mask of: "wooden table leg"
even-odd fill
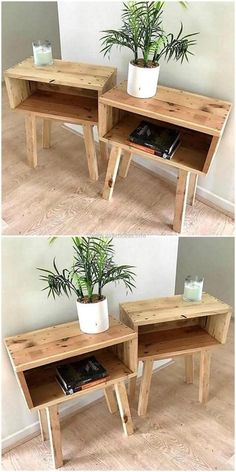
[[[100,153],[101,159],[105,162],[107,162],[109,157],[108,150],[108,144],[102,141],[99,142],[100,148]]]
[[[51,120],[47,119],[43,119],[42,128],[42,145],[44,149],[49,149],[51,146]]]
[[[120,158],[121,152],[121,148],[114,146],[113,146],[110,154],[107,171],[102,195],[104,199],[110,200],[112,197],[112,195],[116,179]]]
[[[108,408],[110,413],[113,414],[118,410],[116,409],[118,409],[116,400],[113,388],[114,387],[110,386],[104,389],[104,392]]]
[[[206,350],[207,351],[201,351],[200,358],[200,369],[199,390],[199,401],[202,403],[206,403],[208,399],[209,391],[210,371],[211,352]]]
[[[25,118],[26,140],[26,145],[27,157],[29,165],[34,168],[37,166],[37,145],[36,124],[36,118],[34,114],[32,113],[28,113]]]
[[[185,213],[187,198],[188,188],[189,176],[189,172],[188,172],[184,170],[179,170],[176,193],[175,209],[175,213],[173,227],[174,231],[181,233],[184,222]]]
[[[115,388],[118,405],[122,423],[123,424],[123,428],[126,435],[131,435],[133,432],[133,424],[131,416],[128,398],[125,385],[124,382],[120,382],[116,384],[115,383]]]
[[[47,420],[47,416],[46,409],[39,409],[38,412],[40,427],[41,433],[41,437],[43,442],[49,439],[48,424]]]
[[[129,397],[129,401],[130,403],[134,401],[135,397],[136,389],[136,383],[137,377],[131,377],[133,378],[129,379],[128,392]]]
[[[190,174],[189,183],[189,187],[188,192],[187,203],[192,206],[194,205],[195,201],[196,191],[198,179],[198,174],[192,173]]]
[[[90,125],[83,125],[83,129],[84,139],[86,151],[88,166],[90,178],[94,181],[98,180],[98,169],[96,152],[92,126]]]
[[[143,361],[143,372],[141,382],[139,397],[138,411],[138,415],[141,416],[145,416],[147,411],[148,401],[149,397],[150,389],[152,374],[153,364],[153,360],[145,360],[147,361]]]
[[[132,155],[130,151],[124,151],[122,155],[121,163],[120,165],[119,172],[119,176],[123,178],[126,178],[128,173],[129,168],[131,163],[132,157]]]
[[[194,379],[194,359],[193,354],[187,354],[189,355],[185,355],[185,382],[188,384],[192,384]]]
[[[54,405],[46,408],[47,412],[48,426],[50,442],[54,467],[57,468],[61,467],[63,464],[63,460],[61,444],[61,440],[60,425],[58,407],[57,405]]]

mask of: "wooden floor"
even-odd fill
[[[62,424],[62,441],[65,464],[61,470],[234,470],[234,374],[233,329],[232,327],[227,345],[218,347],[213,353],[212,360],[210,398],[206,405],[198,404],[198,357],[196,357],[195,381],[193,385],[188,385],[183,382],[184,374],[183,358],[177,359],[175,363],[154,373],[152,380],[150,399],[147,418],[137,417],[137,398],[132,413],[136,433],[129,437],[124,437],[118,413],[110,416],[104,400],[102,399],[73,416],[64,420]],[[3,456],[2,465],[3,470],[45,470],[52,469],[51,457],[48,443],[42,443],[39,435],[23,445],[17,447]]]
[[[100,181],[94,183],[89,180],[83,140],[78,136],[65,129],[59,124],[53,122],[52,139],[52,148],[48,150],[39,150],[39,165],[35,170],[28,167],[26,160],[24,118],[22,114],[10,111],[4,90],[3,97],[3,162],[2,167],[3,197],[2,202],[3,234],[16,234],[42,235],[49,234],[106,234],[175,234],[172,229],[175,196],[173,187],[143,170],[132,165],[126,179],[118,178],[114,193],[113,201],[109,202],[101,198],[106,168],[104,162],[99,162]],[[234,225],[230,218],[198,201],[194,207],[187,207],[186,218],[183,234],[192,235],[233,235]]]

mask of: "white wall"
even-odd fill
[[[35,267],[50,267],[53,257],[56,256],[59,268],[70,266],[72,253],[70,238],[60,238],[54,244],[50,246],[46,237],[2,237],[2,252],[3,256],[2,267],[2,288],[3,292],[2,319],[2,336],[5,337],[77,319],[75,300],[62,297],[56,300],[48,299],[45,292],[41,291],[43,285],[39,278],[39,273]],[[136,266],[136,288],[133,293],[126,296],[125,288],[121,285],[109,285],[104,292],[108,296],[110,313],[117,317],[119,312],[119,303],[128,300],[152,297],[166,296],[174,294],[178,238],[174,237],[122,237],[114,239],[117,263],[124,263]],[[37,430],[37,415],[30,412],[25,404],[16,381],[5,347],[3,347],[2,362],[3,382],[2,397],[2,430],[3,446],[7,447],[23,437]],[[85,396],[73,403],[78,407],[89,401],[99,397],[100,393]],[[71,401],[66,405],[69,409]]]
[[[191,1],[187,10],[182,9],[178,2],[167,2],[164,16],[166,29],[177,33],[181,19],[185,27],[185,33],[200,32],[198,43],[194,50],[195,55],[189,63],[183,64],[172,62],[166,63],[161,61],[160,83],[164,85],[184,89],[222,99],[233,101],[234,89],[234,2]],[[128,63],[131,58],[131,52],[125,49],[112,51],[110,61],[99,53],[100,45],[101,30],[120,27],[121,2],[116,1],[82,1],[71,2],[59,1],[58,6],[62,57],[71,60],[101,64],[110,64],[118,67],[118,81],[126,79]],[[198,193],[219,206],[229,211],[233,211],[234,193],[233,134],[234,136],[233,119],[232,113],[231,115],[209,175],[199,179]],[[172,169],[142,160],[141,162],[153,170],[168,176],[171,180],[176,179],[176,172]]]

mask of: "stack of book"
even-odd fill
[[[178,129],[169,128],[160,126],[146,121],[142,121],[139,125],[129,136],[129,142],[131,142],[133,146],[139,149],[170,160],[180,143],[180,133]]]
[[[106,370],[97,360],[94,356],[90,356],[75,362],[73,362],[58,366],[56,369],[56,379],[63,391],[66,395],[70,395],[74,393],[84,389],[102,382],[108,378],[108,374]]]

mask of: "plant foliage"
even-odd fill
[[[199,33],[194,33],[183,36],[183,24],[181,23],[179,32],[176,37],[171,33],[166,34],[163,28],[163,24],[162,15],[165,2],[147,1],[130,1],[123,4],[122,15],[122,27],[117,30],[112,29],[102,31],[104,34],[101,39],[102,48],[100,52],[104,53],[104,56],[109,55],[113,46],[122,47],[126,47],[132,51],[134,56],[133,64],[140,63],[139,52],[141,52],[144,67],[148,67],[150,60],[153,65],[157,65],[161,57],[168,61],[172,58],[176,61],[181,61],[188,60],[188,56],[193,54],[189,49],[196,44],[196,40],[194,36]],[[183,7],[187,8],[187,2],[179,2]]]
[[[134,278],[135,274],[132,270],[134,266],[124,265],[117,266],[114,261],[114,247],[111,239],[91,237],[72,237],[74,253],[72,268],[59,271],[54,258],[53,263],[53,270],[38,268],[41,272],[40,279],[48,285],[42,290],[48,290],[48,296],[53,296],[54,299],[63,294],[70,296],[75,293],[78,299],[82,300],[86,297],[88,302],[92,302],[94,293],[98,294],[98,300],[103,299],[102,290],[108,283],[115,282],[122,282],[125,286],[127,290],[131,291],[135,287],[134,282]]]

